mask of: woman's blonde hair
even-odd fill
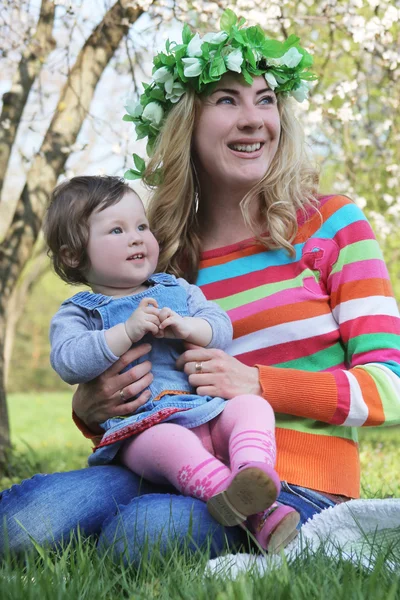
[[[201,99],[189,90],[168,115],[156,144],[153,155],[146,169],[143,180],[153,191],[148,207],[148,216],[151,228],[160,246],[159,271],[166,271],[194,282],[197,276],[201,249],[201,239],[195,195],[197,184],[192,154],[192,141],[196,120],[201,107]],[[294,255],[293,241],[297,232],[297,211],[317,204],[318,173],[305,154],[303,129],[292,111],[289,98],[277,95],[281,124],[281,136],[276,154],[264,178],[248,192],[241,202],[243,218],[257,240],[267,248],[285,248],[290,255]],[[265,220],[265,233],[259,234],[259,224],[251,215],[256,212],[249,209],[259,200],[261,213]],[[154,185],[160,172],[160,168],[162,173],[160,183]]]

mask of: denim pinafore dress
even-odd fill
[[[113,417],[100,425],[106,430],[103,438],[89,459],[89,465],[106,464],[113,460],[124,441],[157,423],[166,422],[173,422],[188,428],[194,428],[211,420],[221,413],[225,405],[225,400],[219,397],[199,396],[190,385],[186,374],[176,368],[176,360],[185,349],[181,340],[159,339],[148,333],[137,345],[147,342],[153,347],[150,352],[130,365],[125,370],[141,362],[148,360],[152,362],[152,373],[154,378],[148,389],[151,393],[151,398],[132,415],[125,417]],[[159,308],[168,307],[182,316],[189,316],[186,290],[176,282],[175,278],[167,274],[159,273],[149,277],[150,287],[139,294],[119,298],[115,298],[89,292],[80,292],[68,300],[86,310],[96,312],[100,315],[104,330],[108,329],[126,320],[139,305],[142,299],[147,297],[156,299]]]

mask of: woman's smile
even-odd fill
[[[267,87],[264,77],[256,77],[253,84],[249,85],[235,75],[228,74],[223,76],[214,91],[203,99],[201,111],[194,133],[194,152],[200,180],[205,177],[215,192],[218,188],[249,189],[261,180],[267,171],[277,151],[280,135],[280,119],[275,94]]]

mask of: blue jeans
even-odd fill
[[[205,503],[199,500],[179,495],[173,489],[141,481],[137,476],[121,466],[111,465],[92,467],[76,471],[35,476],[2,492],[0,496],[0,556],[8,549],[14,553],[32,548],[31,536],[37,543],[53,546],[62,541],[66,541],[79,529],[85,536],[94,535],[98,537],[100,550],[112,547],[114,556],[117,560],[122,556],[129,562],[138,563],[143,556],[144,547],[150,552],[154,544],[164,552],[171,544],[184,546],[192,550],[208,547],[210,558],[216,557],[228,548],[232,551],[247,543],[246,534],[238,527],[226,528],[220,525],[209,515]],[[318,511],[335,504],[316,492],[283,483],[279,501],[292,506],[300,512],[302,524]]]

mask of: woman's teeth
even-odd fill
[[[261,147],[261,143],[255,143],[251,145],[239,144],[233,144],[231,147],[233,150],[243,152],[248,152],[248,153],[256,151],[260,149]]]

